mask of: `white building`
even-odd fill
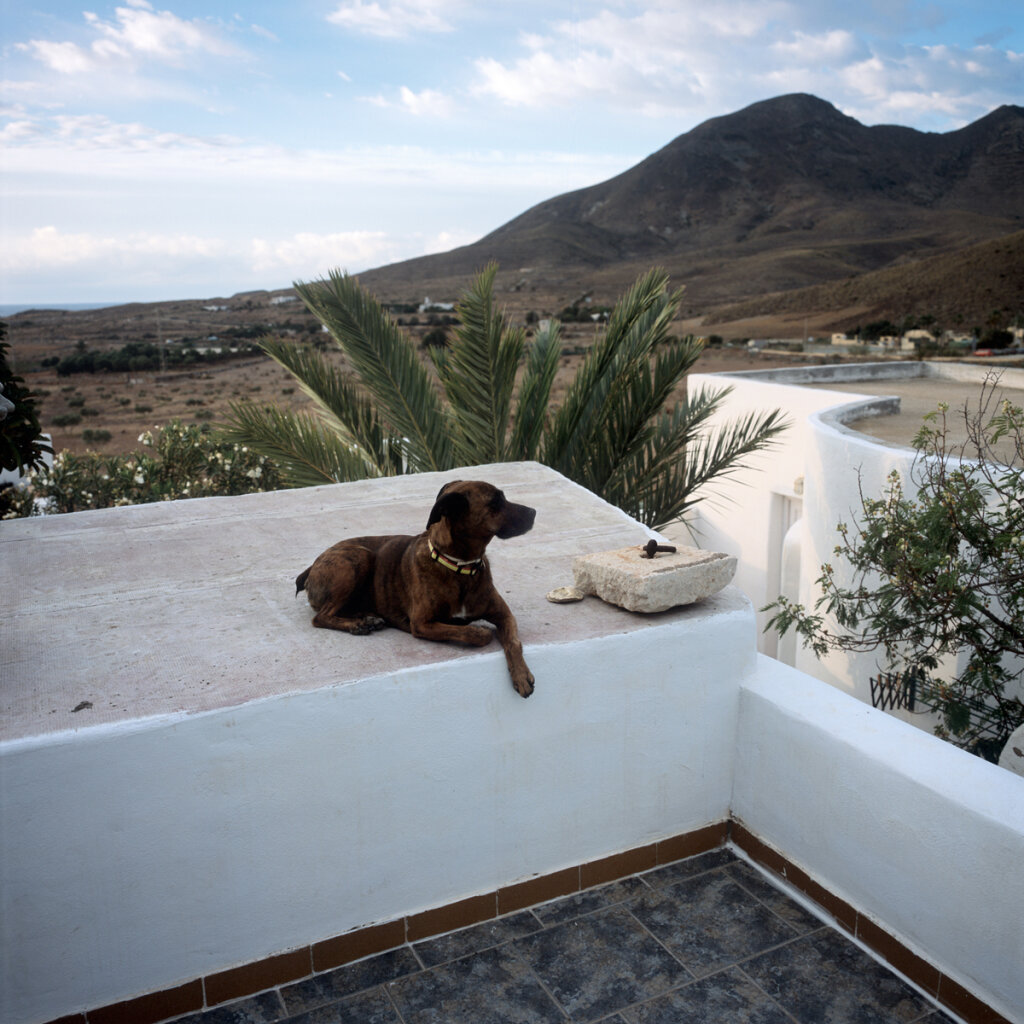
[[[764,630],[772,613],[759,611],[783,595],[812,609],[818,596],[815,582],[824,563],[833,561],[839,521],[850,523],[861,506],[861,494],[881,495],[890,472],[897,469],[906,480],[916,454],[909,444],[926,414],[944,399],[954,411],[970,396],[976,397],[987,372],[984,368],[952,363],[894,362],[691,376],[691,387],[733,388],[716,419],[720,422],[763,410],[782,408],[793,423],[776,447],[751,459],[748,467],[714,488],[713,498],[700,504],[691,526],[698,546],[735,554],[739,561],[736,582],[748,594],[757,612],[759,650],[870,703],[870,679],[881,668],[881,655],[833,653],[821,658],[799,645],[792,632],[781,638]],[[1024,370],[1005,370],[1000,385],[1014,391],[1014,403],[1024,404]],[[900,712],[900,716],[930,730],[930,716]],[[877,425],[880,438],[864,432],[866,422]],[[901,401],[906,417],[900,421]]]

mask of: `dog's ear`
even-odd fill
[[[461,492],[446,493],[443,487],[441,492],[431,511],[428,519],[427,528],[444,518],[452,522],[465,515],[469,510],[469,499]]]
[[[435,500],[439,500],[445,493],[449,488],[461,482],[462,481],[457,480],[453,481],[449,481],[444,484],[439,491]]]

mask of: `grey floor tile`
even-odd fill
[[[631,912],[698,977],[737,962],[797,936],[796,930],[772,913],[745,889],[725,873],[711,871],[640,897],[631,904]]]
[[[624,1011],[623,1015],[629,1024],[792,1024],[791,1018],[737,968],[730,968],[707,978],[688,984],[665,995]]]
[[[477,952],[538,931],[542,927],[537,919],[529,910],[516,913],[415,944],[414,949],[425,966],[430,967]]]
[[[651,870],[642,876],[647,883],[654,887],[660,887],[693,877],[707,871],[738,863],[738,858],[729,850],[723,847],[709,852],[682,860]]]
[[[624,1007],[659,994],[691,978],[684,968],[620,905],[603,911],[560,924],[513,943],[513,948],[530,965],[546,987],[574,1021],[591,1021],[614,1013]]]
[[[280,1020],[285,1015],[285,1009],[276,991],[270,991],[200,1012],[175,1021],[175,1024],[271,1024]]]
[[[408,947],[400,947],[282,988],[281,995],[288,1015],[297,1015],[363,990],[373,988],[397,978],[420,970],[420,965]]]
[[[385,991],[381,988],[374,988],[288,1019],[282,1024],[402,1024],[401,1020]]]
[[[770,951],[744,964],[743,969],[755,982],[803,1024],[904,1024],[917,1020],[932,1008],[928,1002],[888,970],[838,933],[826,930],[802,938],[782,948]]]
[[[513,954],[508,945],[474,954],[393,982],[387,987],[405,1024],[564,1024],[564,1016],[526,965]]]
[[[638,877],[634,876],[615,882],[593,888],[532,908],[533,912],[545,926],[557,924],[618,904],[648,890],[648,886]]]
[[[825,927],[823,923],[803,908],[800,904],[770,883],[755,869],[741,860],[726,869],[726,873],[751,893],[763,904],[793,927],[802,935]]]

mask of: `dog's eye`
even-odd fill
[[[503,492],[497,491],[488,502],[488,507],[490,511],[495,512],[499,511],[505,504],[506,500]]]

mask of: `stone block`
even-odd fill
[[[652,613],[698,602],[717,592],[729,584],[735,574],[737,559],[728,554],[681,546],[674,552],[659,552],[652,558],[644,557],[642,545],[575,557],[573,568],[576,587],[585,594],[593,594],[610,603],[634,612]]]

